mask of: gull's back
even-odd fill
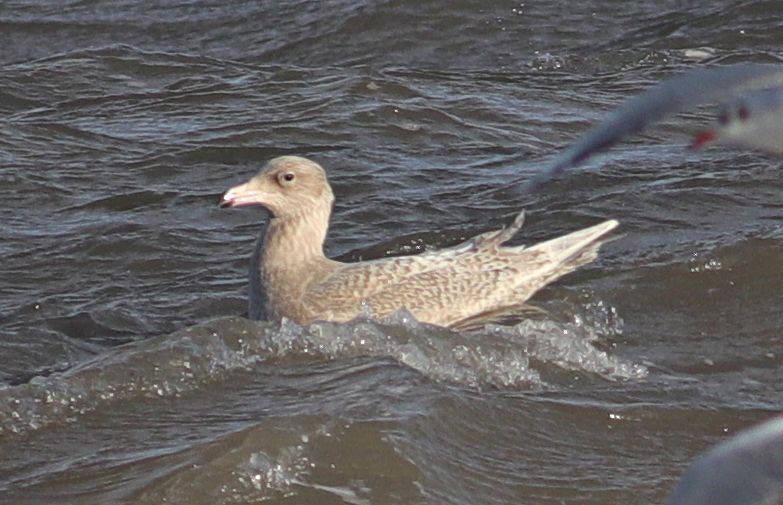
[[[453,327],[479,323],[511,308],[520,306],[542,287],[594,259],[601,244],[601,238],[617,226],[617,221],[609,221],[530,247],[501,247],[502,243],[509,239],[522,225],[521,215],[509,228],[485,234],[452,248],[416,255],[340,265],[332,275],[309,287],[303,305],[310,313],[308,319],[351,320],[364,305],[374,316],[383,316],[405,307],[420,321]]]

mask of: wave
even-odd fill
[[[578,317],[568,323],[529,319],[514,325],[488,325],[478,331],[461,332],[419,323],[408,312],[402,311],[385,321],[359,320],[346,324],[320,322],[304,327],[286,320],[280,323],[256,322],[237,317],[221,318],[167,335],[120,346],[66,371],[35,377],[27,383],[0,389],[0,435],[21,434],[55,423],[72,421],[104,404],[141,398],[176,396],[211,383],[227,380],[232,372],[248,370],[261,363],[278,365],[305,360],[332,360],[363,356],[391,358],[432,380],[474,389],[499,388],[538,390],[557,386],[557,370],[591,375],[600,380],[622,380],[644,378],[647,374],[646,367],[623,360],[597,348],[593,342],[608,330],[590,318]],[[598,304],[594,311],[606,311],[606,307]]]

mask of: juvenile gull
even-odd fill
[[[270,212],[271,218],[263,238],[257,245],[251,261],[250,318],[260,318],[260,294],[262,284],[266,294],[265,313],[271,319],[287,318],[305,325],[315,320],[348,321],[368,310],[375,317],[381,317],[406,307],[419,321],[451,327],[472,325],[519,306],[541,288],[577,268],[595,259],[603,237],[619,224],[612,220],[530,247],[500,247],[522,227],[523,213],[507,228],[482,234],[454,247],[416,255],[347,263],[339,262],[325,257],[323,248],[334,198],[324,170],[315,162],[297,156],[282,156],[269,161],[258,174],[245,183],[228,190],[222,197],[221,207],[261,205]]]

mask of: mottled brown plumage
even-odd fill
[[[250,318],[259,318],[261,311],[261,289],[266,291],[266,316],[273,319],[286,317],[304,325],[315,320],[348,321],[367,311],[377,317],[388,315],[404,307],[420,321],[451,327],[477,323],[522,304],[542,287],[594,259],[601,244],[600,239],[619,224],[612,220],[533,246],[501,247],[522,227],[523,213],[507,228],[483,234],[454,247],[415,255],[349,263],[338,262],[325,257],[323,247],[334,197],[325,173],[318,164],[301,157],[283,156],[272,160],[254,177],[246,183],[230,189],[223,195],[222,206],[262,205],[270,211],[271,218],[264,236],[258,243],[251,262]]]

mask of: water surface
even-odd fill
[[[0,502],[7,503],[487,503],[662,503],[683,467],[705,447],[780,410],[783,343],[780,332],[783,273],[783,191],[777,159],[721,148],[690,154],[687,140],[714,112],[708,107],[671,120],[523,199],[510,188],[484,197],[479,194],[533,172],[614,106],[670,74],[701,64],[777,61],[783,34],[777,2],[492,2],[192,2],[13,2],[0,5],[0,450]],[[326,252],[352,260],[441,247],[506,223],[523,207],[529,216],[518,242],[538,242],[611,217],[621,220],[623,236],[605,247],[598,261],[539,293],[534,303],[543,310],[531,319],[465,334],[422,325],[401,314],[389,321],[299,326],[245,321],[247,258],[265,215],[260,210],[218,210],[220,192],[252,175],[267,159],[282,154],[308,155],[327,168],[338,198]]]

